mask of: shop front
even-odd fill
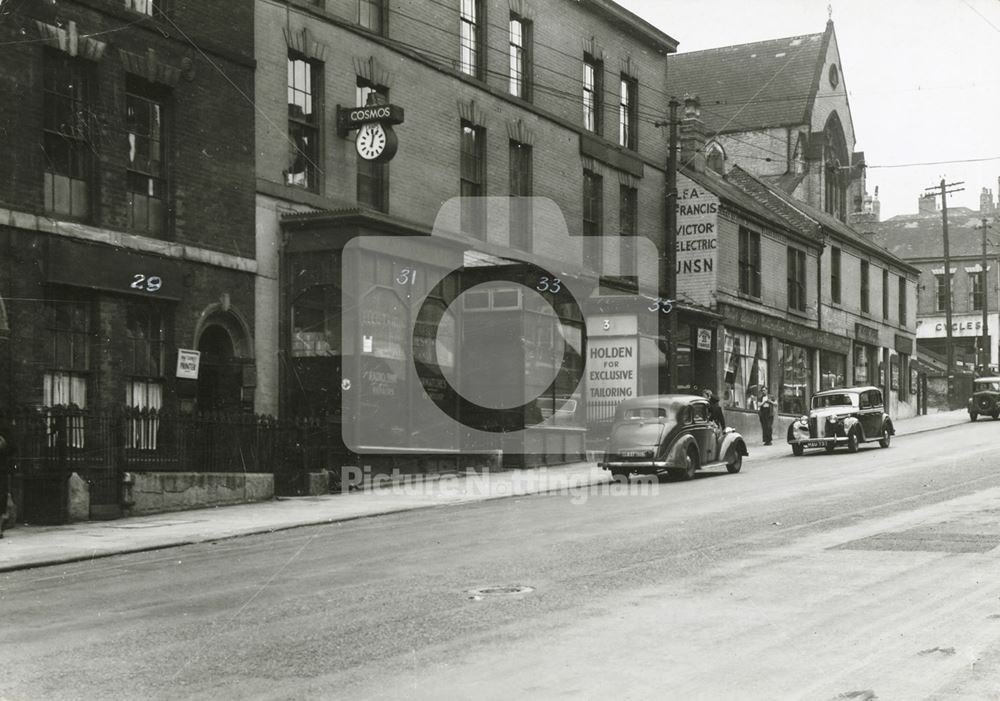
[[[843,385],[846,372],[846,360],[851,348],[850,340],[824,331],[799,325],[789,321],[739,307],[724,304],[726,316],[720,362],[721,399],[728,412],[756,412],[762,391],[766,388],[777,407],[777,413],[798,416],[807,413],[812,394],[818,390]]]
[[[967,314],[952,314],[952,345],[956,362],[970,370],[981,364],[981,350],[984,346],[984,333],[982,312]],[[944,314],[935,316],[920,316],[917,320],[916,336],[919,346],[943,358],[947,355],[947,339],[946,320]],[[985,347],[989,349],[989,366],[996,368],[1000,362],[996,332],[1000,327],[1000,314],[990,312],[987,316],[988,327],[985,334]]]
[[[288,236],[281,265],[285,291],[283,344],[289,360],[282,382],[285,415],[323,415],[338,445],[333,461],[369,465],[376,471],[397,468],[404,472],[447,471],[501,459],[509,467],[572,461],[584,456],[588,407],[584,377],[588,349],[598,353],[609,366],[593,386],[603,397],[639,390],[640,344],[635,333],[615,318],[613,332],[587,347],[582,305],[557,283],[540,292],[538,271],[549,265],[485,243],[434,236],[366,211],[293,215],[282,220]]]

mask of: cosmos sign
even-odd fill
[[[392,124],[401,124],[404,120],[404,109],[396,105],[371,103],[363,107],[349,108],[337,107],[337,133],[346,138],[348,131],[357,130],[356,149],[361,158],[374,162],[386,162],[392,159],[398,149],[398,140],[392,128]]]

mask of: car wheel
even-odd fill
[[[612,478],[614,482],[629,483],[629,473],[616,471],[612,473]]]
[[[854,453],[858,452],[859,446],[859,438],[857,430],[851,430],[848,435],[848,440],[847,447],[849,452]]]
[[[888,425],[883,425],[883,432],[882,437],[879,441],[880,448],[889,448],[891,441],[891,436],[890,431]]]
[[[970,417],[970,421],[974,422],[977,420],[978,416],[977,412],[971,411],[969,413]]]
[[[727,468],[728,472],[734,474],[740,472],[742,465],[742,456],[735,448],[730,451],[727,462]]]
[[[802,456],[804,452],[803,446],[799,444],[793,444],[792,449],[793,455],[798,456]]]
[[[824,447],[826,452],[829,453],[833,453],[835,449],[836,445],[835,443],[827,443]]]
[[[998,420],[996,419],[1000,418],[1000,412],[993,412],[991,415],[991,416],[993,420]]]
[[[687,480],[693,479],[699,466],[698,454],[693,450],[688,450],[685,456],[685,466],[682,472],[682,479]]]

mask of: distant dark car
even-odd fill
[[[979,415],[990,415],[994,420],[1000,417],[1000,376],[974,378],[973,384],[973,393],[968,402],[968,410],[971,421],[976,421]]]
[[[850,452],[857,452],[860,443],[878,441],[881,447],[888,448],[895,431],[890,417],[885,411],[881,389],[876,387],[866,386],[826,390],[813,395],[809,415],[801,417],[789,426],[787,440],[796,456],[802,455],[805,449],[822,447],[830,453],[839,445],[845,445]]]
[[[692,395],[652,395],[623,401],[618,407],[615,414],[607,449],[600,467],[611,472],[614,477],[627,479],[630,474],[654,474],[665,472],[690,480],[698,469],[725,466],[730,473],[740,472],[743,457],[749,455],[743,437],[731,428],[723,430],[709,419],[709,403],[704,397]]]

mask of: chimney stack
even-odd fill
[[[920,196],[918,204],[918,214],[937,214],[937,203],[935,194],[925,194]]]
[[[993,191],[984,187],[982,190],[980,198],[980,213],[983,215],[993,214],[995,208],[993,198]]]
[[[685,95],[684,99],[683,114],[679,128],[680,164],[697,172],[704,172],[706,161],[705,147],[706,143],[706,132],[700,111],[700,99],[695,95]]]

